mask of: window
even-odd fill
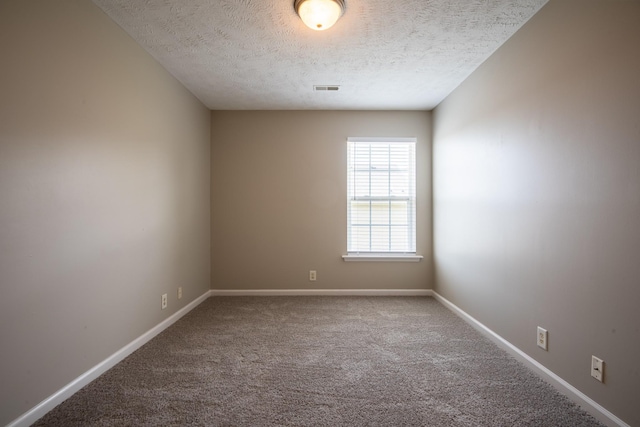
[[[416,209],[415,138],[348,138],[348,228],[348,244],[346,260],[351,256],[382,255],[389,257],[395,255],[416,255]]]

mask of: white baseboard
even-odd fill
[[[279,289],[273,289],[271,290],[211,290],[211,296],[305,296],[433,296],[432,290],[422,289],[328,289],[293,289],[289,290]]]
[[[630,427],[630,426],[606,409],[540,363],[499,335],[436,292],[432,291],[433,297],[476,329],[510,354],[523,363],[542,378],[550,383],[560,392],[579,405],[586,411],[603,423],[611,427]]]
[[[177,312],[124,347],[100,363],[84,373],[55,393],[24,414],[7,425],[7,427],[24,427],[29,426],[85,386],[121,361],[136,350],[148,342],[197,306],[210,296],[211,291],[208,291]]]

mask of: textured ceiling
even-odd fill
[[[208,107],[215,110],[310,109],[432,109],[544,5],[548,0],[346,0],[346,12],[334,27],[320,33],[307,28],[295,14],[292,0],[92,0],[100,7]],[[340,91],[314,92],[313,85],[340,85]]]

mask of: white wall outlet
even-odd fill
[[[537,344],[538,346],[546,351],[548,350],[548,332],[545,328],[537,327]]]
[[[167,308],[167,302],[168,304],[167,295],[166,293],[162,295],[161,304],[161,309],[163,309]]]
[[[177,294],[177,298],[180,299],[181,299],[183,294],[183,290],[182,287],[178,287]]]
[[[310,270],[309,273],[309,281],[316,281],[317,277],[317,274],[315,270]]]
[[[603,382],[604,366],[604,362],[603,360],[596,357],[597,356],[592,356],[591,367],[591,376],[597,380],[601,382]]]

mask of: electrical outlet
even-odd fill
[[[178,287],[177,294],[177,298],[180,299],[181,299],[183,294],[183,290],[182,287]]]
[[[604,362],[603,360],[596,357],[597,356],[592,356],[591,367],[591,376],[597,380],[601,382],[603,382],[604,366]]]
[[[548,333],[546,329],[539,327],[537,327],[537,344],[538,346],[546,351],[548,350]]]
[[[309,281],[316,281],[317,275],[315,270],[310,270],[309,273]]]
[[[164,294],[162,294],[161,307],[161,309],[163,309],[167,308],[167,302],[168,304],[167,295],[166,293]]]

